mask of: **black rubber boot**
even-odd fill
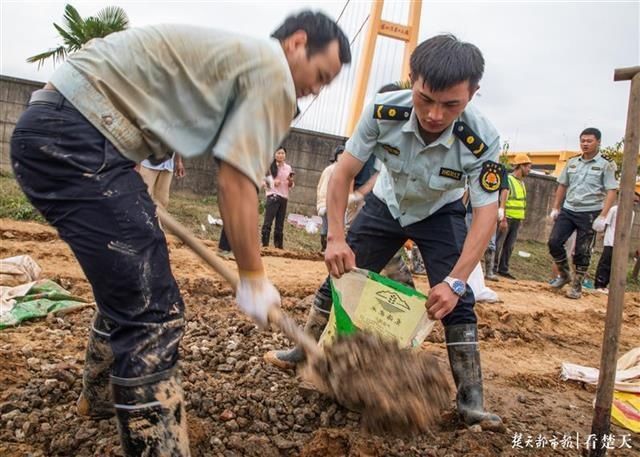
[[[112,377],[113,392],[119,433],[123,450],[126,456],[188,457],[190,454],[187,423],[183,392],[173,369],[145,377],[128,379]]]
[[[327,242],[327,235],[320,235],[321,248],[321,252],[323,252],[326,250]]]
[[[495,256],[495,250],[486,249],[484,256],[485,270],[485,280],[497,281],[498,279],[496,275],[494,270]]]
[[[550,284],[553,288],[560,289],[567,284],[571,282],[571,272],[568,261],[566,258],[562,260],[555,260],[556,265],[559,271],[559,276],[554,279]]]
[[[504,432],[505,428],[500,417],[484,410],[483,403],[483,386],[476,324],[459,324],[445,327],[445,334],[449,359],[452,372],[457,389],[456,403],[458,411],[464,423],[469,426],[478,424],[484,430]]]
[[[115,324],[96,311],[89,335],[85,358],[83,377],[83,389],[77,401],[77,413],[82,416],[98,419],[108,418],[115,415],[110,382],[110,374],[113,361],[113,353],[111,349],[109,340],[111,331],[115,328]]]
[[[585,275],[585,271],[578,267],[576,267],[576,272],[572,281],[570,290],[566,292],[566,297],[573,299],[577,299],[581,298],[582,294],[582,288],[583,282]]]
[[[311,308],[304,327],[304,331],[318,341],[327,324],[329,316],[328,312],[324,311],[327,307],[325,301],[328,299],[316,295],[313,306]],[[297,365],[304,362],[306,358],[302,348],[296,345],[294,348],[287,350],[277,350],[267,352],[264,356],[265,361],[281,369],[286,370],[295,369]]]

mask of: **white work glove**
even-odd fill
[[[552,209],[552,210],[550,213],[549,218],[554,221],[557,220],[558,216],[560,212],[560,211],[556,209]]]
[[[325,216],[327,211],[326,207],[323,207],[318,210],[318,215],[321,217]]]
[[[236,301],[240,309],[249,316],[262,328],[268,328],[268,312],[271,307],[279,307],[281,303],[281,298],[278,291],[263,272],[240,272],[240,277],[236,292]]]
[[[598,216],[594,221],[592,225],[593,230],[597,232],[602,232],[605,230],[606,226],[605,218],[602,216]]]
[[[498,221],[502,221],[503,220],[505,216],[505,212],[504,208],[498,208]]]
[[[349,206],[354,205],[356,205],[363,201],[364,197],[363,195],[356,191],[354,192],[349,194],[348,200],[348,204]]]

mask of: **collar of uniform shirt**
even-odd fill
[[[408,122],[402,127],[402,131],[406,133],[413,133],[424,147],[435,147],[440,145],[449,150],[455,139],[453,135],[453,131],[454,125],[457,120],[447,127],[435,141],[427,145],[420,134],[418,120],[415,113],[415,109],[413,109]]]
[[[601,153],[599,150],[591,159],[586,160],[584,159],[584,155],[583,153],[580,157],[579,155],[579,160],[586,163],[589,162],[597,160],[601,155]]]

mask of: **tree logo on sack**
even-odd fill
[[[391,313],[406,312],[410,310],[410,308],[406,301],[395,291],[391,290],[385,290],[376,292],[376,299],[381,306],[382,306],[384,310]]]

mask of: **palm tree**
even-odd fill
[[[64,44],[28,58],[26,62],[33,63],[38,63],[38,70],[48,58],[52,58],[54,63],[64,60],[67,55],[81,49],[83,45],[94,38],[102,38],[114,32],[125,30],[129,25],[129,20],[126,13],[122,8],[112,6],[104,8],[98,12],[96,16],[91,16],[85,19],[83,19],[75,8],[68,3],[65,7],[64,22],[64,27],[54,23],[53,24],[57,31],[62,37]]]

